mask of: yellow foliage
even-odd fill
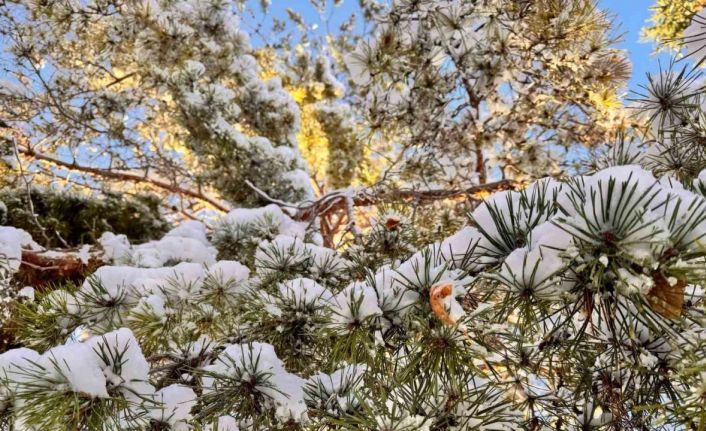
[[[301,127],[297,136],[300,150],[302,154],[309,166],[310,173],[314,180],[318,182],[325,182],[325,175],[328,164],[329,156],[329,142],[320,124],[316,118],[315,108],[313,104],[301,103],[300,102],[301,118]]]
[[[293,83],[283,78],[283,86],[296,102],[300,110],[300,130],[297,137],[300,152],[308,164],[312,180],[320,186],[327,187],[329,183],[327,176],[331,157],[329,149],[331,144],[323,126],[317,118],[317,103],[332,97],[340,97],[344,95],[327,93],[327,89],[324,83],[313,80],[307,80]],[[278,76],[276,65],[277,55],[273,50],[265,48],[257,51],[255,55],[261,68],[260,77],[266,80]],[[380,171],[376,163],[366,163],[361,168],[354,182],[370,183],[376,179]],[[366,161],[370,159],[369,151],[363,156]]]
[[[383,158],[379,157],[371,146],[367,145],[363,147],[363,153],[362,162],[357,175],[357,181],[353,184],[360,185],[371,185],[377,182],[386,165],[386,162]]]
[[[268,80],[277,76],[277,74],[274,65],[277,58],[277,54],[272,49],[264,48],[256,51],[255,53],[255,57],[261,67],[260,74],[261,79]]]
[[[491,196],[492,193],[490,191],[486,190],[480,190],[474,193],[473,192],[472,198],[482,200],[484,200],[490,196]]]
[[[302,87],[296,87],[292,88],[287,89],[289,93],[301,108],[302,103],[304,102],[308,94],[306,89]]]
[[[657,0],[656,4],[650,8],[654,12],[650,19],[652,25],[643,29],[643,37],[650,40],[653,40],[669,48],[678,49],[680,44],[679,40],[683,32],[689,25],[694,14],[706,7],[706,0]]]
[[[616,89],[609,87],[604,88],[589,92],[589,98],[596,108],[605,113],[610,113],[615,110],[619,109],[623,106]]]

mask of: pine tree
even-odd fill
[[[253,206],[262,201],[242,180],[247,179],[272,196],[296,202],[312,194],[305,165],[298,153],[296,137],[300,119],[298,107],[277,78],[263,81],[248,38],[229,2],[215,0],[211,2],[93,2],[79,5],[69,1],[3,3],[0,9],[0,32],[8,57],[2,60],[9,72],[0,84],[3,119],[11,128],[3,129],[6,152],[32,161],[32,169],[85,185],[92,185],[96,178],[124,190],[131,184],[169,192],[218,208],[224,208],[218,197],[208,192],[213,189],[230,202]],[[74,171],[89,178],[73,178]],[[193,211],[188,203],[181,205],[188,212]]]
[[[16,279],[27,252],[53,256],[68,253],[44,249],[20,228],[0,226],[0,293],[9,298],[7,327],[19,346],[0,353],[0,430],[396,430],[644,430],[703,429],[706,425],[706,323],[703,312],[706,277],[706,161],[699,146],[702,110],[698,71],[672,65],[633,94],[631,129],[621,120],[612,143],[594,148],[578,174],[523,181],[503,181],[462,189],[469,216],[459,229],[442,214],[416,214],[421,201],[459,196],[458,186],[419,189],[414,172],[403,172],[383,189],[346,189],[299,203],[284,171],[243,176],[238,164],[235,182],[223,175],[212,186],[244,203],[271,202],[268,206],[234,209],[208,225],[196,220],[181,222],[157,239],[145,242],[105,231],[87,256],[105,263],[78,282],[20,288]],[[192,104],[177,114],[196,156],[205,157],[210,176],[230,167],[210,164],[214,160],[250,163],[248,147],[221,147],[209,125],[225,126],[224,140],[237,137],[251,144],[273,142],[289,145],[296,127],[283,127],[279,116],[298,111],[290,98],[270,116],[253,108],[274,99],[252,101],[252,122],[240,132],[227,122],[239,116],[225,107],[224,95],[247,98],[257,93],[226,90],[233,80],[260,88],[258,61],[228,43],[243,39],[228,9],[208,1],[155,4],[26,4],[38,13],[27,20],[47,20],[59,28],[24,28],[25,32],[92,30],[99,41],[121,36],[135,42],[107,51],[120,60],[147,49],[155,58],[136,90],[169,90],[168,102]],[[402,45],[400,66],[438,78],[439,69],[412,61],[428,55],[430,25],[459,5],[473,9],[461,31],[493,32],[506,27],[529,31],[539,24],[558,23],[543,35],[592,19],[601,35],[606,24],[591,2],[486,2],[504,15],[477,17],[476,2],[442,4],[436,9],[427,2],[396,1],[390,10],[365,7],[393,27],[378,29],[381,44],[405,34],[391,28],[419,25],[419,46]],[[316,218],[332,208],[346,212],[352,242],[336,249]],[[414,140],[421,137],[401,117],[399,137],[442,159],[444,146]],[[364,230],[356,224],[354,199],[380,205]],[[218,68],[233,61],[248,63],[235,77]],[[198,56],[195,48],[226,50],[221,57]],[[15,129],[6,139],[19,150],[21,135]],[[172,45],[165,41],[176,34],[193,44]],[[423,109],[428,96],[415,93],[408,95]],[[150,67],[176,68],[167,78]],[[445,228],[432,233],[426,220]],[[276,78],[269,91],[282,94]],[[591,124],[584,130],[602,129],[606,124]],[[207,94],[207,104],[191,102]],[[362,84],[356,89],[363,93],[373,88]]]
[[[180,225],[158,241],[133,246],[123,237],[107,234],[100,239],[107,259],[124,266],[102,266],[83,283],[39,294],[37,300],[18,304],[12,322],[24,347],[0,355],[5,386],[5,420],[23,429],[179,429],[238,426],[243,429],[538,429],[543,427],[657,429],[703,426],[703,291],[706,224],[706,200],[699,190],[700,182],[681,184],[673,177],[658,178],[635,164],[610,166],[593,173],[564,180],[538,180],[522,190],[495,193],[472,212],[469,225],[449,237],[410,254],[408,243],[392,245],[400,252],[386,256],[367,248],[346,256],[317,244],[318,236],[305,223],[293,221],[277,207],[233,211],[213,233],[222,253],[239,249],[238,261],[219,260],[203,226],[195,222]],[[368,233],[381,246],[395,230],[411,230],[392,215]],[[251,238],[251,247],[224,246],[234,231]],[[375,259],[361,259],[369,251]]]
[[[371,131],[398,145],[391,162],[395,171],[399,171],[407,181],[425,188],[435,184],[460,188],[470,184],[485,183],[495,169],[505,178],[530,179],[572,170],[567,153],[593,147],[609,139],[614,127],[624,121],[619,110],[618,90],[629,76],[630,66],[622,52],[609,46],[614,42],[609,17],[590,0],[494,1],[426,1],[405,0],[392,2],[389,8],[376,16],[374,33],[359,42],[354,52],[346,56],[346,63],[360,95],[365,98],[364,110]]]
[[[662,0],[658,0],[652,7],[653,14],[650,20],[653,24],[643,30],[645,36],[657,42],[659,48],[668,48],[679,49],[684,30],[688,27],[694,14],[701,10],[706,4],[703,0],[680,0],[676,1]]]

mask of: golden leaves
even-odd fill
[[[589,98],[596,108],[603,112],[607,113],[622,108],[622,103],[615,88],[606,88],[589,92]]]

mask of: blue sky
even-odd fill
[[[664,52],[656,56],[653,52],[653,44],[649,42],[640,42],[641,28],[645,26],[650,16],[649,7],[654,4],[656,0],[600,0],[599,4],[603,9],[611,12],[615,19],[617,34],[623,34],[623,41],[619,44],[620,48],[627,49],[633,66],[633,75],[629,85],[629,89],[636,89],[638,84],[646,82],[646,72],[655,72],[659,70],[659,60],[664,65],[668,64],[670,55]]]

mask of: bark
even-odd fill
[[[300,220],[311,220],[319,216],[343,210],[347,211],[349,206],[348,202],[352,199],[352,204],[357,207],[364,206],[370,206],[385,202],[402,201],[421,205],[430,204],[440,200],[451,199],[465,196],[473,199],[474,195],[481,193],[492,193],[505,190],[516,190],[522,186],[521,182],[510,180],[503,180],[457,190],[400,190],[378,193],[366,189],[354,194],[352,198],[347,193],[335,192],[325,195],[313,202],[303,206],[294,206],[298,209],[293,218]]]
[[[97,255],[91,257],[86,264],[75,255],[67,254],[62,254],[61,256],[49,257],[39,252],[28,250],[23,250],[22,255],[22,261],[19,270],[15,275],[15,279],[21,284],[31,286],[40,291],[52,289],[52,285],[71,281],[79,283],[88,275],[106,263]]]

